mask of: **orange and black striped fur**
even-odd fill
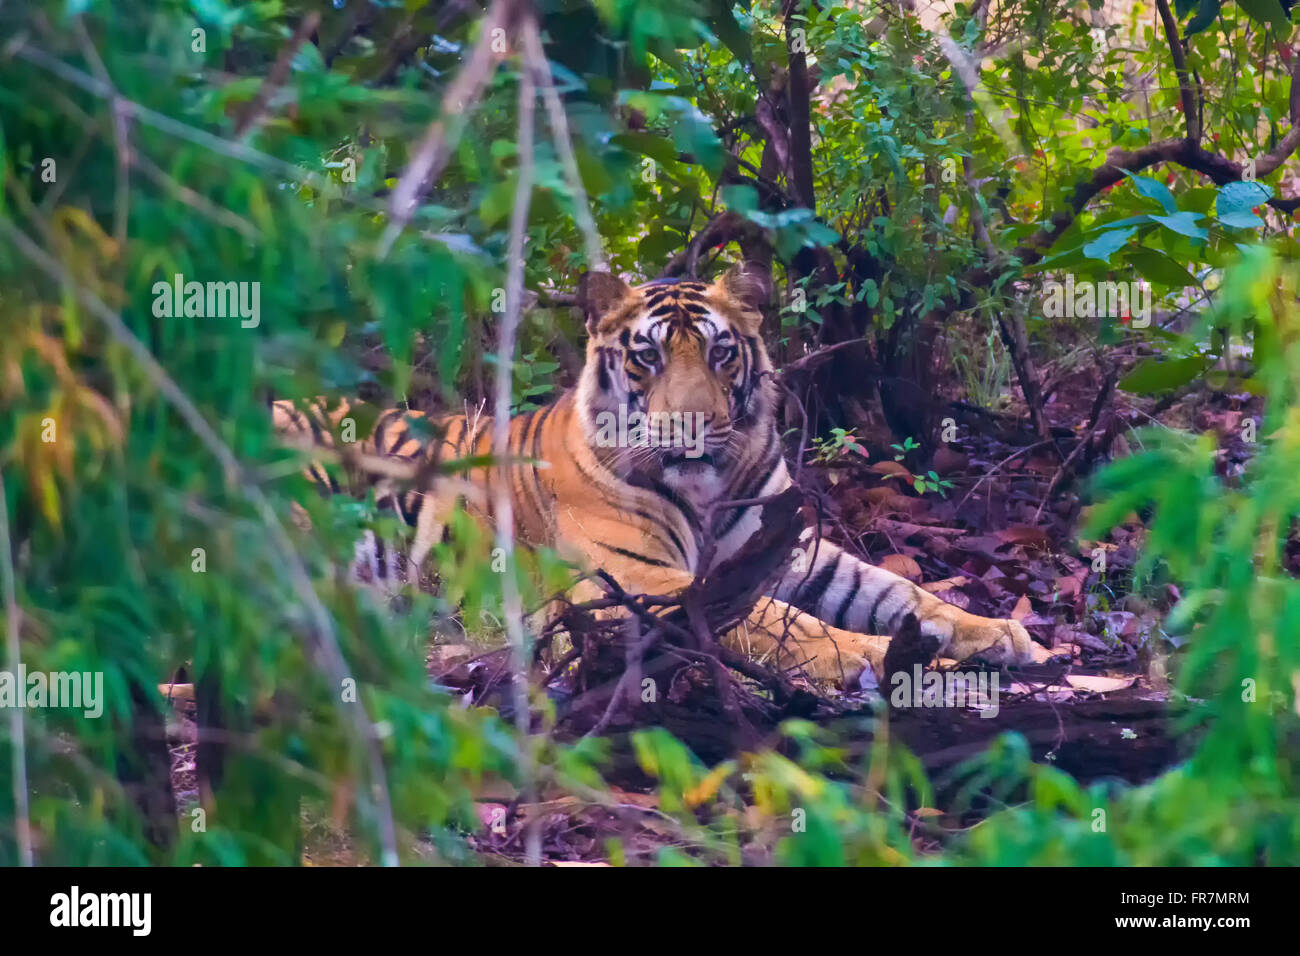
[[[580,384],[550,406],[515,417],[509,425],[511,464],[467,471],[468,488],[441,487],[393,495],[394,505],[415,530],[409,561],[417,569],[440,538],[449,509],[468,506],[488,520],[496,482],[509,482],[518,537],[526,543],[551,547],[580,566],[604,569],[631,593],[669,594],[686,587],[700,569],[704,516],[717,501],[758,499],[780,492],[790,483],[776,428],[776,392],[760,330],[760,307],[770,295],[770,278],[758,268],[737,266],[715,282],[660,280],[632,288],[608,274],[590,274],[583,285],[589,340]],[[802,667],[810,676],[853,682],[868,665],[880,677],[889,634],[911,613],[919,619],[923,633],[939,638],[942,656],[1019,663],[1029,660],[1031,640],[1019,622],[978,617],[944,602],[912,583],[854,557],[828,541],[812,542],[812,528],[804,533],[809,560],[788,572],[727,640],[745,650],[773,656],[781,667]],[[394,409],[380,417],[366,450],[381,460],[419,461],[490,455],[492,419],[460,416],[441,420],[444,436],[426,446],[411,436],[403,421],[417,413]],[[689,416],[699,427],[688,446],[660,433],[648,446],[624,440],[608,424],[638,412],[663,425]],[[759,527],[759,506],[721,510],[715,519],[714,564],[734,554]],[[307,416],[282,401],[275,406],[276,426],[286,433],[325,442],[328,435],[303,435],[313,427]]]

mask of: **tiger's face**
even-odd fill
[[[579,388],[579,404],[593,449],[606,461],[627,470],[646,472],[672,482],[723,472],[741,458],[755,430],[771,428],[773,402],[770,381],[763,375],[772,368],[760,335],[761,306],[770,297],[771,278],[760,268],[738,265],[714,282],[668,279],[631,287],[611,275],[596,272],[586,277],[582,292],[589,334],[586,362]]]

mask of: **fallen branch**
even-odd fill
[[[824,347],[804,356],[792,363],[788,364],[777,373],[783,379],[795,373],[816,367],[840,350],[857,345],[864,345],[871,340],[864,337],[840,342]],[[879,376],[883,374],[877,365],[871,363],[873,374]]]

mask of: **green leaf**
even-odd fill
[[[674,145],[679,153],[690,154],[696,163],[711,171],[721,170],[724,154],[723,146],[710,121],[693,102],[681,96],[667,96],[652,92],[625,90],[618,95],[620,104],[644,111],[650,120],[664,119],[671,124]]]
[[[1080,265],[1088,261],[1081,246],[1076,246],[1043,258],[1023,271],[1028,274],[1049,271],[1058,271],[1065,267]],[[994,286],[995,290],[1000,287],[1001,281]]]
[[[1287,14],[1279,0],[1238,0],[1238,4],[1250,18],[1258,22],[1272,25],[1283,31],[1289,31],[1290,24]]]
[[[732,12],[730,0],[717,0],[715,16],[708,21],[710,27],[718,37],[735,56],[740,63],[747,64],[752,61],[752,49],[750,35],[737,22]]]
[[[647,156],[660,163],[668,164],[677,162],[678,151],[672,142],[660,136],[645,132],[631,132],[614,136],[610,142],[631,152]]]
[[[1150,218],[1179,234],[1193,239],[1204,240],[1208,238],[1208,230],[1196,224],[1198,219],[1202,218],[1200,214],[1188,211],[1183,211],[1172,215],[1156,216]]]
[[[291,59],[291,69],[295,72],[322,73],[327,69],[319,48],[312,43],[304,43]]]
[[[678,233],[665,230],[651,230],[638,244],[638,254],[644,259],[650,262],[661,262],[667,259],[669,255],[681,248],[683,244],[683,237]]]
[[[1162,252],[1139,245],[1129,250],[1126,256],[1127,261],[1133,266],[1142,277],[1152,282],[1176,288],[1180,288],[1197,285],[1195,277],[1179,263]]]
[[[878,305],[880,298],[880,291],[875,279],[871,278],[864,279],[862,290],[862,295],[868,307],[874,308]]]
[[[803,226],[802,231],[806,239],[806,244],[813,246],[826,246],[831,245],[839,241],[840,237],[839,233],[830,227],[820,222],[810,222]]]
[[[1208,28],[1218,17],[1221,7],[1221,0],[1201,0],[1198,11],[1185,29],[1185,35],[1191,36]]]
[[[1153,216],[1145,214],[1142,215],[1124,218],[1112,221],[1107,221],[1099,223],[1097,229],[1115,229],[1133,225],[1144,225],[1153,223]]]
[[[757,192],[753,187],[745,185],[730,185],[723,187],[720,191],[720,198],[728,209],[743,216],[747,216],[758,210],[758,199]]]
[[[1149,177],[1126,172],[1126,175],[1130,178],[1136,191],[1145,198],[1152,199],[1159,203],[1166,214],[1173,214],[1178,212],[1178,206],[1170,190],[1163,184]]]
[[[1219,189],[1216,199],[1216,212],[1218,220],[1224,225],[1234,228],[1257,228],[1265,224],[1252,210],[1273,197],[1273,190],[1265,183],[1240,181],[1228,183]]]
[[[1125,246],[1136,229],[1130,226],[1129,228],[1108,230],[1101,233],[1099,237],[1085,244],[1082,250],[1086,257],[1109,262],[1111,255]]]
[[[480,219],[484,225],[490,228],[504,220],[512,208],[518,180],[518,170],[513,170],[508,174],[506,179],[494,185],[481,199],[478,212]]]

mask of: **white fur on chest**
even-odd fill
[[[727,490],[725,478],[714,469],[689,465],[668,467],[663,474],[663,483],[673,490],[678,497],[687,502],[699,513],[704,513],[711,504],[724,498]]]
[[[712,563],[713,567],[734,556],[760,528],[762,510],[760,506],[743,507],[743,512],[734,525],[719,538],[716,544]],[[779,493],[789,486],[789,476],[784,461],[780,461],[754,497],[762,498]],[[734,498],[730,490],[724,487],[717,487],[705,505],[699,508],[699,514],[707,513],[708,504]],[[719,511],[714,517],[719,524],[726,525],[729,514]],[[718,480],[717,485],[722,486],[723,482]]]

